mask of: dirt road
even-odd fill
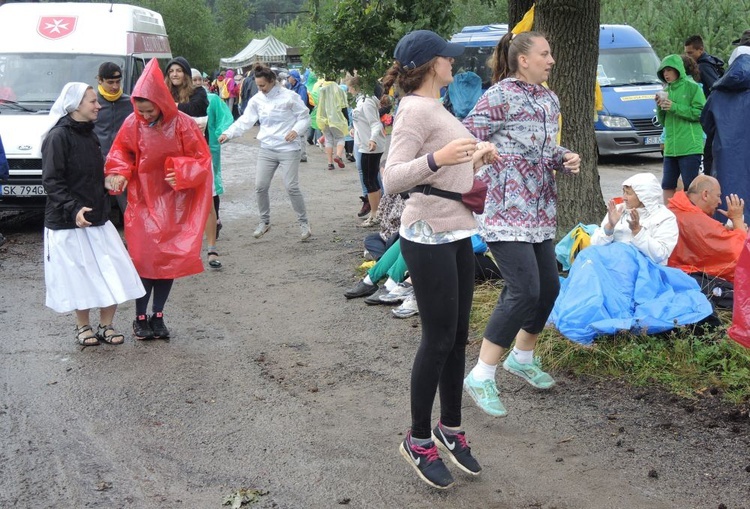
[[[136,342],[129,336],[125,345],[81,349],[73,343],[73,316],[61,316],[45,308],[40,215],[0,221],[0,229],[10,240],[0,251],[0,319],[2,326],[0,385],[0,508],[220,508],[224,497],[245,486],[267,492],[254,507],[323,508],[342,506],[361,508],[683,508],[750,507],[750,428],[747,415],[719,405],[714,395],[695,402],[674,399],[654,390],[633,390],[619,383],[571,379],[564,373],[554,373],[561,383],[549,393],[537,392],[501,370],[497,380],[510,416],[497,420],[480,413],[466,397],[463,423],[484,473],[472,480],[456,472],[456,487],[441,494],[420,483],[396,450],[409,423],[408,375],[420,332],[419,319],[393,320],[388,307],[366,307],[360,300],[346,301],[341,293],[355,281],[364,231],[357,227],[359,185],[354,167],[328,172],[320,152],[310,149],[310,162],[302,165],[301,177],[314,235],[310,242],[298,243],[298,228],[278,175],[272,186],[272,230],[260,240],[251,237],[257,220],[253,187],[256,143],[251,136],[225,147],[225,189],[221,213],[225,225],[218,245],[225,268],[177,281],[164,316],[173,332],[172,341]],[[135,311],[132,302],[119,310],[115,324],[127,331]],[[479,350],[472,344],[469,357],[472,364]],[[616,190],[622,180],[619,173],[612,180]]]

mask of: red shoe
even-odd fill
[[[343,168],[345,167],[345,163],[344,162],[340,157],[336,156],[333,159],[335,163],[340,167],[338,168]]]

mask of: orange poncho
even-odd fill
[[[696,206],[692,204],[684,191],[679,191],[669,202],[668,207],[677,217],[679,232],[678,242],[668,261],[668,266],[678,268],[687,273],[701,272],[733,282],[736,264],[747,236],[746,232],[739,230],[729,230],[722,224],[709,216]]]

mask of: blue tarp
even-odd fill
[[[657,265],[630,244],[616,242],[602,246],[591,246],[580,252],[572,266],[567,279],[563,279],[560,292],[549,320],[566,338],[581,344],[590,345],[596,336],[624,331],[659,333],[681,326],[698,322],[713,312],[711,305],[695,280],[678,269]]]

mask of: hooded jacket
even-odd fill
[[[637,235],[633,236],[629,226],[630,212],[624,203],[618,205],[619,210],[624,210],[611,235],[607,235],[605,228],[609,221],[606,215],[600,226],[591,237],[591,245],[604,245],[613,242],[622,242],[632,244],[642,253],[657,264],[666,265],[669,257],[678,241],[679,232],[677,220],[674,215],[663,203],[663,194],[659,180],[652,173],[643,173],[632,176],[623,182],[623,186],[631,187],[643,205],[637,209],[641,229]]]
[[[193,118],[179,112],[166,85],[157,60],[149,61],[132,94],[135,112],[126,119],[115,140],[106,162],[105,171],[107,175],[124,175],[128,181],[128,206],[124,215],[125,233],[129,251],[139,275],[144,278],[161,279],[172,279],[202,272],[203,266],[200,255],[203,231],[212,199],[211,178],[211,156],[204,137]],[[148,99],[161,110],[161,117],[150,126],[137,110],[136,97]],[[165,181],[165,173],[175,171],[176,184],[173,188]]]
[[[303,82],[302,83],[302,78],[298,70],[294,69],[289,72],[289,76],[294,78],[296,80],[294,85],[289,86],[290,89],[298,94],[302,100],[303,104],[309,109],[313,109],[310,105],[308,93],[307,88]]]
[[[662,61],[657,74],[660,80],[665,83],[664,70],[667,66],[673,68],[678,72],[678,79],[666,85],[665,89],[672,104],[671,109],[667,111],[657,107],[657,119],[664,127],[666,135],[664,151],[664,156],[673,157],[702,154],[704,146],[704,135],[700,123],[701,112],[706,101],[701,85],[687,77],[682,58],[678,55],[673,54],[666,57]]]
[[[352,121],[355,137],[355,143],[358,147],[359,152],[363,153],[384,153],[385,145],[386,140],[383,126],[380,120],[378,99],[372,95],[368,96],[361,94],[356,98],[356,106],[352,113]],[[374,141],[376,145],[375,149],[371,152],[369,149],[369,141]]]
[[[750,55],[740,55],[732,63],[725,75],[716,82],[701,116],[701,122],[707,134],[714,134],[713,151],[715,172],[722,190],[728,193],[736,193],[739,197],[744,199],[746,204],[750,204],[750,146],[747,125],[750,114]],[[746,208],[745,221],[749,222],[750,215]]]
[[[709,216],[690,201],[685,191],[679,191],[669,200],[668,207],[676,216],[680,233],[678,242],[669,259],[668,265],[682,270],[687,273],[701,272],[733,282],[736,264],[748,234],[741,230],[728,230],[723,224]]]
[[[77,228],[75,217],[84,206],[93,209],[83,214],[93,227],[103,225],[109,220],[110,201],[104,185],[103,160],[98,139],[94,132],[94,123],[74,121],[68,114],[60,118],[42,142],[42,180],[47,196],[44,225],[51,230],[72,229]]]

